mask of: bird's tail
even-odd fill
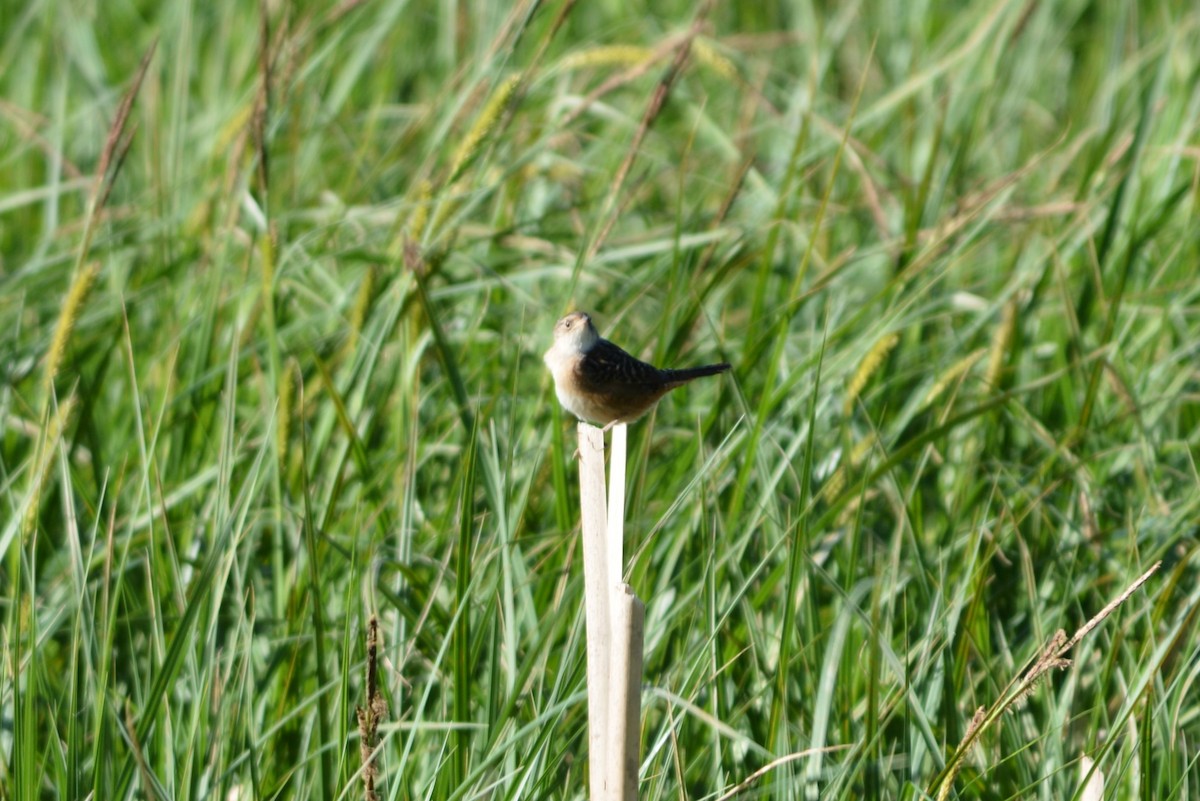
[[[720,374],[731,369],[731,365],[727,363],[719,363],[691,368],[679,369],[669,369],[661,370],[665,384],[672,388],[676,387],[693,380],[702,377]]]

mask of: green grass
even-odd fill
[[[805,4],[577,3],[268,3],[265,36],[257,3],[1,3],[0,12],[0,798],[363,798],[355,707],[366,705],[366,621],[380,617],[380,685],[390,711],[381,725],[377,788],[382,799],[585,798],[585,652],[574,433],[541,362],[555,317],[574,306],[592,311],[604,335],[661,364],[731,360],[733,373],[679,390],[630,430],[628,577],[647,607],[640,795],[647,799],[716,799],[780,757],[740,797],[812,799],[997,799],[1078,797],[1083,756],[1106,774],[1106,798],[1189,799],[1200,790],[1200,555],[1200,209],[1200,13],[1188,3],[1022,2]],[[1060,628],[1073,633],[1160,559],[1159,571],[975,739],[949,774],[977,709],[1001,704]]]

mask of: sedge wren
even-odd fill
[[[557,321],[554,330],[554,343],[543,359],[553,375],[557,397],[564,408],[580,419],[603,425],[606,430],[615,424],[632,422],[647,412],[667,392],[697,378],[723,373],[732,367],[728,362],[684,369],[660,369],[639,360],[611,342],[600,337],[589,315],[583,312],[574,312]]]

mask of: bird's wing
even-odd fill
[[[609,341],[601,339],[585,354],[578,367],[580,380],[591,390],[602,393],[640,388],[653,389],[661,387],[663,380],[661,370],[637,359]]]

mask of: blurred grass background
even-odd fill
[[[694,3],[587,2],[104,3],[0,0],[0,796],[7,798],[363,798],[354,708],[365,703],[365,621],[379,614],[384,695],[377,791],[386,799],[584,798],[586,754],[583,626],[574,435],[540,359],[556,317],[572,307],[592,311],[603,334],[657,364],[732,361],[734,373],[675,392],[630,432],[629,579],[647,604],[642,797],[718,799],[772,761],[793,755],[742,786],[742,797],[829,799],[1079,797],[1082,756],[1105,772],[1108,798],[1187,799],[1200,788],[1200,639],[1197,635],[1200,408],[1199,172],[1200,10],[1185,2]],[[966,752],[960,774],[944,781],[977,707],[993,705],[1060,627],[1073,632],[1159,559],[1164,567]]]

